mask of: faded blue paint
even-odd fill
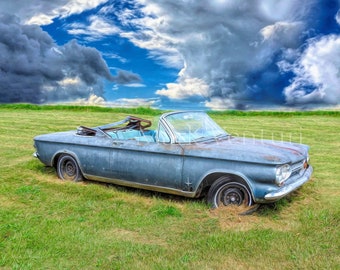
[[[167,122],[167,117],[177,113],[170,113],[160,117],[159,124],[169,137],[171,142],[167,143],[159,142],[157,130],[135,129],[116,127],[126,123],[129,124],[130,118],[111,124],[90,129],[84,128],[77,131],[62,132],[36,136],[34,140],[37,155],[41,162],[49,166],[56,164],[56,158],[63,153],[68,153],[76,159],[85,178],[181,195],[189,197],[198,197],[205,184],[209,187],[215,179],[211,179],[210,175],[236,175],[244,180],[248,185],[255,202],[275,201],[285,196],[306,182],[311,177],[312,167],[304,168],[303,164],[308,158],[308,146],[301,144],[264,140],[260,140],[232,137],[226,133],[219,137],[207,138],[199,142],[192,142],[178,143],[178,134],[174,132],[172,123]],[[284,164],[290,164],[295,171],[285,182],[280,188],[275,182],[276,167]],[[145,135],[151,137],[154,141],[136,139]],[[191,112],[191,119],[198,112]],[[193,133],[186,137],[192,138]],[[213,132],[217,132],[209,130],[210,136]],[[134,133],[136,137],[130,136]]]

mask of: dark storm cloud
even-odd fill
[[[99,77],[103,77],[108,80],[114,82],[118,84],[126,84],[133,83],[142,81],[138,75],[134,73],[122,70],[118,70],[117,75],[115,76],[111,75],[108,67],[101,57],[100,53],[94,48],[81,46],[74,40],[65,45],[61,50],[66,62],[69,75],[77,76],[78,75],[86,84],[91,85],[96,83]]]
[[[62,46],[57,46],[49,35],[36,25],[22,25],[17,17],[10,15],[0,14],[0,103],[17,102],[28,102],[37,103],[72,100],[79,98],[88,98],[90,95],[103,96],[103,78],[119,84],[140,82],[139,76],[133,73],[125,71],[118,71],[117,75],[113,76],[110,72],[108,67],[98,51],[96,49],[83,46],[80,45],[74,40]]]
[[[129,84],[135,82],[140,82],[140,76],[136,74],[127,71],[121,70],[119,70],[117,76],[114,76],[114,81],[119,84]]]

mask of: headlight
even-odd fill
[[[288,179],[291,174],[291,170],[290,165],[286,164],[281,166],[280,166],[276,168],[276,185],[277,183],[280,187],[282,185],[284,181]]]

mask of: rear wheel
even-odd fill
[[[60,179],[70,181],[81,181],[82,179],[82,175],[79,167],[75,158],[70,155],[66,154],[60,156],[57,163],[57,174]]]
[[[240,182],[228,176],[223,176],[216,180],[212,185],[209,190],[207,197],[208,202],[213,208],[217,208],[223,206],[236,206],[246,210],[253,204],[252,196],[250,191],[248,187],[245,183]]]

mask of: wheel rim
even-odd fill
[[[239,206],[243,205],[246,206],[250,206],[251,204],[251,196],[247,188],[241,184],[239,183],[231,182],[233,183],[228,183],[220,187],[218,191],[216,193],[215,199],[215,203],[216,207],[221,206]]]
[[[230,188],[223,191],[220,197],[220,202],[221,200],[222,204],[226,206],[231,205],[241,205],[244,199],[244,197],[242,193],[239,189],[235,188]]]
[[[76,170],[75,165],[72,161],[68,160],[63,166],[63,175],[67,177],[72,178],[76,175]]]
[[[59,172],[60,178],[64,180],[76,181],[78,179],[79,173],[78,167],[75,160],[71,157],[67,156],[65,156],[61,158],[60,163],[58,168]]]

